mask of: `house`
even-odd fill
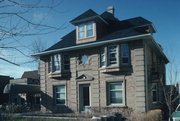
[[[1,105],[8,102],[8,95],[7,94],[3,94],[4,87],[8,84],[10,79],[14,79],[9,76],[1,75],[0,76],[0,105]]]
[[[100,112],[122,112],[123,114],[138,113],[146,112],[152,109],[163,108],[164,101],[162,87],[162,83],[165,84],[165,66],[168,62],[168,60],[164,53],[162,48],[153,37],[153,35],[156,31],[153,25],[153,23],[141,17],[138,17],[125,20],[119,20],[114,16],[114,7],[108,7],[108,10],[101,14],[98,14],[92,10],[88,10],[69,22],[74,26],[74,30],[66,35],[56,44],[44,51],[32,55],[40,58],[39,73],[40,71],[40,83],[42,94],[42,111],[53,112]]]
[[[15,79],[11,79],[7,85],[5,86],[4,91],[5,94],[9,94],[9,104],[21,105],[26,104],[32,108],[40,107],[40,90],[39,83],[40,85],[39,79],[39,75],[37,70],[32,70],[34,71],[25,71],[22,76],[21,78]]]

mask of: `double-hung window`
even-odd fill
[[[65,85],[60,85],[58,86],[54,86],[54,94],[55,104],[58,105],[65,105],[66,101],[66,93],[65,89],[66,91]]]
[[[129,56],[129,48],[128,44],[121,44],[121,62],[120,60],[122,66],[123,65],[129,65],[130,61]]]
[[[116,45],[112,45],[108,46],[108,65],[110,66],[119,64],[118,63],[118,46]]]
[[[70,69],[70,58],[68,54],[64,54],[63,57],[64,57],[63,60],[63,67],[64,71],[69,71]]]
[[[100,58],[100,67],[105,67],[105,53],[104,48],[101,49]]]
[[[152,102],[154,103],[158,101],[158,94],[157,87],[157,83],[152,83],[151,94],[152,92]]]
[[[78,39],[84,39],[85,38],[94,36],[94,32],[93,28],[94,30],[93,23],[94,22],[89,22],[85,23],[78,25]]]
[[[123,87],[123,82],[110,82],[112,83],[108,83],[108,93],[109,91],[108,101],[110,105],[123,104],[124,102],[124,97],[123,90],[124,92]]]
[[[53,72],[60,71],[61,69],[61,60],[60,62],[61,58],[60,54],[56,54],[54,55],[53,56]]]

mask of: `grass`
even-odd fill
[[[79,120],[67,119],[57,119],[43,118],[10,118],[2,121],[77,121]]]

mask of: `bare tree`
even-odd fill
[[[0,29],[0,51],[7,50],[16,51],[22,54],[23,56],[30,57],[30,56],[23,51],[16,45],[13,44],[18,43],[20,43],[20,39],[21,40],[25,37],[40,35],[48,34],[65,28],[67,26],[63,24],[54,26],[49,23],[45,21],[49,14],[53,12],[59,12],[55,9],[62,4],[62,0],[22,0],[0,0],[0,24],[1,22]],[[38,17],[40,16],[36,16],[34,17],[38,19],[32,19],[32,13],[39,10],[43,10],[47,11],[45,15],[41,15],[39,19]],[[9,60],[0,52],[0,60],[2,60],[12,64],[19,65]]]
[[[175,68],[172,61],[169,66],[169,70],[167,72],[168,75],[167,78],[168,76],[167,81],[170,83],[167,85],[166,86],[163,82],[163,77],[161,77],[161,82],[163,89],[165,99],[165,103],[168,109],[169,117],[175,109],[179,102],[180,95],[179,94],[179,86],[178,73],[179,75],[178,69],[176,66]]]

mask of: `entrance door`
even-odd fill
[[[84,85],[80,85],[80,110],[82,111],[86,110],[84,109],[90,106],[90,85],[88,84],[82,84]]]

